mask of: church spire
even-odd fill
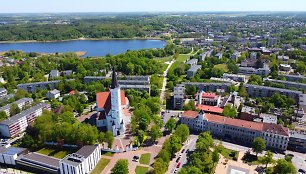
[[[114,89],[118,87],[119,86],[118,83],[117,77],[114,66],[113,69],[112,78],[111,89]]]

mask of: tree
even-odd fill
[[[154,125],[154,127],[153,125],[150,131],[150,134],[152,142],[154,142],[163,135],[162,134],[162,133],[159,126],[158,125]]]
[[[235,107],[231,107],[230,105],[226,105],[223,110],[223,113],[222,114],[227,117],[234,118],[237,116],[237,111]]]
[[[26,147],[27,148],[33,147],[34,141],[32,137],[29,135],[27,134],[26,133],[22,139],[21,143],[22,147]]]
[[[239,95],[239,96],[243,97],[247,97],[248,95],[248,94],[245,87],[244,87],[243,83],[240,83],[239,88],[239,93],[238,91]]]
[[[196,110],[195,103],[193,100],[191,100],[185,105],[184,105],[183,109],[186,111],[190,110],[195,111]]]
[[[181,142],[181,138],[178,136],[174,134],[174,136],[173,134],[170,138],[171,152],[170,150],[171,154],[173,154],[177,152],[181,149],[182,145]]]
[[[162,159],[164,162],[169,163],[170,161],[170,154],[167,150],[163,149],[158,153],[158,156],[157,157]]]
[[[17,114],[21,112],[21,111],[17,104],[13,103],[12,105],[11,103],[10,110],[10,115],[12,116]]]
[[[248,82],[249,84],[258,85],[262,85],[262,77],[257,75],[253,75],[255,74],[251,75],[249,81]]]
[[[284,159],[279,159],[277,162],[276,166],[274,168],[274,173],[277,174],[296,174],[297,172],[297,170],[292,163],[287,161]]]
[[[265,142],[262,138],[258,137],[256,138],[255,138],[252,145],[252,149],[256,154],[257,157],[259,152],[260,153],[261,153],[265,150],[266,146]]]
[[[0,121],[7,119],[8,117],[5,111],[1,111],[0,114]]]
[[[173,130],[174,130],[176,126],[176,120],[173,118],[171,118],[166,122],[165,127],[171,134]]]
[[[267,151],[265,155],[261,160],[262,163],[266,165],[266,169],[268,165],[269,164],[274,162],[273,157],[273,153],[269,151]]]
[[[184,124],[180,124],[176,129],[175,134],[176,135],[181,138],[181,142],[185,142],[187,139],[190,133],[189,128],[188,126]]]
[[[127,174],[129,173],[128,166],[128,160],[123,159],[119,159],[121,160],[118,160],[114,167],[111,169],[111,174]]]
[[[109,143],[108,144],[108,148],[111,148],[113,144],[114,138],[113,133],[109,131],[108,130],[105,134],[105,142]]]
[[[218,151],[216,150],[214,150],[212,154],[212,159],[215,165],[219,160],[220,158],[220,155]]]
[[[168,168],[168,163],[167,163],[160,158],[157,158],[153,165],[154,171],[153,169],[153,174],[161,174],[166,173],[166,172]]]
[[[99,134],[98,141],[101,143],[105,141],[105,133],[104,132],[100,132]]]
[[[139,130],[137,134],[137,135],[140,145],[144,144],[143,143],[146,139],[146,132],[142,131],[144,130]]]

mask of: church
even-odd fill
[[[126,121],[125,117],[126,117],[123,111],[124,109],[128,108],[129,104],[129,102],[123,90],[121,90],[119,85],[118,82],[116,73],[114,69],[113,70],[112,75],[111,86],[109,91],[107,92],[101,92],[97,93],[96,97],[97,107],[97,115],[96,126],[99,128],[107,130],[112,132],[114,136],[116,136],[123,135],[125,130]]]

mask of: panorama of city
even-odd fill
[[[244,6],[235,5],[239,10],[220,11],[216,1],[214,11],[195,11],[187,7],[184,11],[176,12],[175,6],[188,0],[179,1],[161,11],[150,11],[149,5],[141,11],[117,11],[115,2],[99,1],[99,5],[106,3],[100,12],[90,12],[90,8],[83,12],[70,11],[78,2],[71,6],[63,1],[63,7],[67,6],[67,11],[52,11],[52,6],[30,3],[37,0],[29,0],[30,5],[35,9],[44,7],[46,11],[33,13],[20,11],[0,12],[0,174],[161,174],[306,174],[306,12],[277,10],[263,11],[245,11]],[[306,7],[306,3],[298,0],[292,0],[290,9],[299,4]],[[274,1],[274,10],[286,1]],[[196,6],[206,2],[189,2]],[[94,7],[97,0],[88,0]],[[164,3],[158,0],[159,6]],[[113,3],[115,7],[107,7]]]

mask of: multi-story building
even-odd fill
[[[56,85],[61,82],[59,81],[61,80],[55,80],[55,81],[39,82],[32,83],[20,84],[17,85],[17,89],[20,89],[25,90],[30,93],[32,93],[39,89],[48,89],[52,90],[55,89]]]
[[[224,90],[222,91],[227,91],[230,85],[231,87],[232,83],[210,83],[194,82],[183,82],[182,85],[186,86],[184,87],[196,86],[196,87],[198,91],[215,92],[220,89]]]
[[[121,89],[125,90],[130,89],[134,89],[140,91],[147,91],[149,94],[150,92],[151,87],[150,84],[150,76],[126,76],[120,78],[122,79],[118,80],[118,84],[120,85]],[[110,79],[110,77],[96,76],[88,76],[84,77],[84,83],[89,83],[97,81],[101,81],[106,79]]]
[[[7,94],[7,90],[4,88],[0,88],[0,98],[6,96]]]
[[[269,38],[268,41],[268,47],[271,47],[277,44],[277,38]]]
[[[75,153],[71,154],[68,155],[59,162],[60,164],[60,174],[85,174],[90,173],[98,163],[100,159],[101,155],[101,153],[99,145],[93,145],[91,146],[85,146]]]
[[[306,153],[306,133],[304,132],[291,131],[290,134],[289,142],[288,145],[288,149],[291,150],[303,153]]]
[[[264,76],[268,75],[271,71],[269,67],[265,66],[262,68],[257,69],[250,67],[239,67],[239,74],[250,75],[254,74],[258,75],[262,75]]]
[[[173,104],[173,109],[183,109],[185,96],[185,89],[184,85],[179,85],[175,87],[174,88]]]
[[[294,99],[297,101],[299,101],[299,95],[303,93],[300,91],[289,90],[285,89],[269,87],[265,86],[253,85],[249,84],[245,84],[246,91],[248,92],[249,97],[256,98],[266,97],[270,97],[274,95],[276,93],[278,93]]]
[[[203,92],[199,92],[197,95],[197,104],[202,105],[215,106],[219,106],[221,102],[221,96],[214,93]]]
[[[33,100],[32,98],[23,98],[21,99],[16,101],[12,103],[6,105],[0,108],[0,112],[3,111],[5,112],[7,116],[8,116],[12,115],[10,113],[10,109],[13,104],[15,104],[19,107],[18,108],[22,110],[25,106],[28,106],[32,104]]]
[[[56,78],[60,76],[60,74],[59,70],[51,70],[50,74],[49,75],[50,80],[51,79]]]
[[[60,159],[44,155],[37,153],[33,152],[35,153],[32,153],[21,155],[16,159],[16,163],[18,167],[19,168],[32,171],[32,172],[37,173],[47,173],[58,174],[59,172],[59,163]]]
[[[289,133],[288,129],[276,124],[260,123],[230,118],[225,117],[206,113],[203,111],[198,112],[196,111],[185,111],[181,118],[181,123],[187,125],[191,130],[199,132],[206,131],[210,131],[213,136],[223,138],[226,140],[228,140],[239,143],[249,145],[253,142],[254,138],[259,137],[263,138],[266,142],[267,147],[272,149],[284,151],[287,147],[289,140]]]
[[[201,69],[202,66],[200,65],[195,65],[191,67],[187,72],[187,78],[189,79],[193,78],[199,69]]]
[[[247,106],[243,106],[239,115],[240,119],[249,121],[253,121],[256,118],[258,118],[258,114],[256,112],[256,108]]]
[[[286,80],[295,82],[298,81],[306,81],[306,77],[301,75],[290,75],[284,74],[280,74],[278,75],[286,78]]]
[[[245,82],[246,80],[246,76],[244,75],[234,74],[230,74],[224,73],[223,76],[223,78],[227,78],[233,80],[237,82]]]
[[[28,109],[1,122],[0,123],[0,131],[2,136],[7,137],[14,137],[19,134],[26,130],[27,126],[33,123],[34,121],[37,117],[42,115],[43,110],[51,110],[51,108],[49,104],[41,103],[33,107]]]
[[[278,80],[274,79],[264,78],[263,81],[266,82],[270,82],[274,83],[283,84],[285,88],[296,88],[298,90],[306,90],[306,84],[304,83],[300,83],[288,81]]]
[[[189,65],[192,66],[190,67],[197,65],[198,61],[198,59],[191,59],[185,63]]]

